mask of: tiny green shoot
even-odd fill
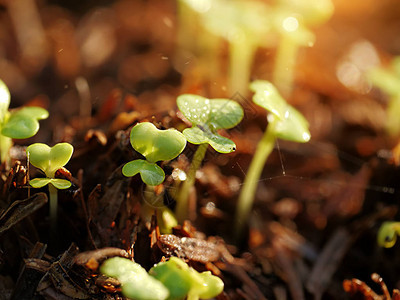
[[[400,56],[393,58],[389,68],[378,67],[372,69],[367,72],[367,76],[371,83],[386,93],[389,97],[389,101],[387,109],[387,118],[385,126],[386,130],[388,134],[395,137],[400,134],[400,117],[399,119],[400,111]]]
[[[383,223],[379,229],[377,237],[377,242],[379,246],[387,248],[390,248],[394,246],[397,240],[397,236],[400,235],[400,222],[390,221],[388,221]]]
[[[72,145],[68,143],[59,143],[52,147],[41,143],[36,143],[27,147],[26,152],[30,163],[44,172],[46,176],[45,178],[36,178],[29,181],[30,185],[35,188],[40,188],[48,185],[49,190],[50,208],[50,219],[52,232],[54,232],[56,227],[57,221],[58,198],[57,189],[66,189],[71,186],[71,182],[65,179],[54,178],[56,171],[66,165],[70,159],[74,150]]]
[[[38,120],[46,119],[49,115],[47,110],[39,107],[24,107],[9,111],[10,99],[10,93],[4,82],[0,80],[0,154],[1,162],[7,161],[10,149],[12,145],[12,139],[23,139],[31,137],[36,134],[39,129],[39,124]]]
[[[127,177],[131,177],[139,173],[143,182],[148,185],[153,186],[161,184],[165,178],[165,174],[161,167],[159,167],[155,162],[162,161],[171,160],[178,156],[182,152],[186,145],[186,140],[183,134],[175,129],[159,130],[151,122],[143,122],[135,125],[132,129],[130,135],[130,141],[133,148],[145,157],[145,159],[137,159],[127,163],[123,166],[122,171],[123,175]]]
[[[280,139],[297,142],[304,143],[309,141],[311,136],[308,127],[308,123],[301,113],[287,103],[278,92],[274,85],[267,81],[258,80],[250,83],[250,89],[255,93],[253,97],[253,102],[258,105],[264,108],[269,112],[267,116],[268,120],[268,126],[261,140],[258,144],[256,151],[251,162],[239,196],[235,219],[235,233],[237,238],[241,237],[244,226],[247,222],[255,195],[257,186],[266,161],[274,147],[276,139]]]
[[[182,222],[186,218],[187,212],[187,203],[189,194],[194,184],[196,172],[199,168],[204,158],[206,152],[209,144],[215,150],[220,153],[230,153],[236,150],[236,144],[231,140],[218,134],[218,129],[229,129],[235,127],[242,120],[244,113],[242,107],[235,101],[228,99],[208,99],[199,95],[187,94],[183,94],[177,98],[177,104],[179,109],[183,114],[191,123],[193,127],[184,129],[183,134],[189,143],[199,145],[195,153],[190,166],[187,177],[178,193],[177,200],[176,214],[178,221]]]
[[[158,280],[148,274],[145,269],[138,264],[128,259],[120,257],[115,257],[108,259],[101,265],[100,270],[101,273],[107,276],[115,278],[121,283],[121,290],[123,295],[129,299],[144,300],[154,300],[152,299],[162,300],[167,299],[169,295],[168,289]]]
[[[175,300],[186,299],[191,300],[204,299],[208,299],[218,296],[223,290],[224,284],[220,278],[211,274],[209,271],[199,273],[195,270],[187,265],[184,261],[176,257],[172,257],[166,262],[162,262],[150,269],[149,274],[157,279],[167,287],[170,295],[168,299]]]
[[[151,268],[147,274],[145,269],[138,264],[126,258],[118,257],[113,257],[105,261],[100,268],[100,272],[107,276],[115,278],[120,282],[122,294],[127,298],[139,300],[151,300],[155,299],[160,300],[181,300],[186,299],[190,300],[205,299],[209,299],[217,296],[223,291],[224,285],[222,280],[208,271],[199,273],[177,257],[172,257],[166,262],[161,262]]]

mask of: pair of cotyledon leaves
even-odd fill
[[[4,82],[0,80],[0,118],[1,134],[7,137],[18,139],[28,138],[36,134],[39,129],[39,120],[46,119],[49,115],[48,111],[42,108],[38,107],[24,107],[16,110],[8,111],[10,103],[10,93],[7,87]]]
[[[205,272],[199,273],[177,257],[172,257],[166,262],[162,262],[156,265],[148,273],[140,265],[125,258],[119,257],[114,257],[105,261],[100,268],[100,272],[106,275],[117,279],[121,284],[122,293],[128,298],[140,300],[156,299],[165,300],[163,299],[174,300],[184,299],[187,296],[193,299],[209,299],[214,297],[221,293],[224,285],[221,279],[213,275],[209,271]]]
[[[253,97],[253,102],[267,110],[270,114],[268,116],[268,121],[273,121],[276,119],[275,125],[273,131],[276,137],[285,140],[304,143],[309,141],[311,137],[310,133],[308,129],[309,125],[307,121],[302,114],[293,107],[287,103],[279,93],[273,84],[264,80],[255,80],[250,85],[250,89],[255,93]]]
[[[229,153],[235,150],[235,145],[233,141],[218,134],[216,130],[231,128],[238,124],[243,117],[243,111],[240,105],[231,100],[225,99],[207,99],[200,96],[186,94],[178,97],[177,102],[179,108],[188,120],[192,123],[193,127],[184,130],[183,134],[174,129],[163,130],[159,130],[152,124],[148,122],[140,123],[134,126],[130,135],[130,141],[134,149],[145,156],[146,160],[138,159],[125,164],[122,170],[123,174],[129,177],[140,173],[142,180],[149,185],[158,185],[164,180],[165,176],[164,171],[155,163],[158,161],[171,160],[180,154],[186,146],[186,141],[196,144],[201,144],[208,143],[217,151],[223,153]]]
[[[27,147],[26,151],[30,162],[32,165],[42,170],[45,174],[47,178],[37,178],[30,180],[30,185],[35,188],[40,188],[50,183],[51,184],[58,189],[66,189],[71,186],[71,182],[64,179],[54,178],[56,171],[66,165],[70,159],[72,155],[73,151],[73,146],[68,143],[60,143],[50,148],[48,145],[40,143],[36,143]]]
[[[179,155],[186,146],[186,140],[194,144],[208,144],[220,153],[229,153],[235,150],[236,146],[234,142],[229,139],[218,134],[217,130],[233,128],[242,120],[244,113],[242,107],[234,101],[227,99],[208,99],[197,95],[185,94],[178,97],[177,102],[178,107],[187,119],[192,123],[192,127],[184,130],[183,134],[174,129],[158,130],[153,124],[146,122],[137,124],[132,130],[130,136],[130,141],[134,149],[145,156],[146,160],[138,159],[125,164],[122,170],[123,174],[129,177],[140,173],[142,179],[146,184],[155,185],[161,184],[165,177],[164,171],[156,163],[157,161],[170,160]],[[274,133],[277,138],[298,142],[306,142],[311,138],[308,129],[308,123],[302,115],[285,101],[273,85],[266,81],[259,80],[251,83],[250,88],[255,93],[253,101],[270,112],[269,120],[276,118]]]

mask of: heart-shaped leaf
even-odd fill
[[[70,181],[66,180],[67,179],[52,178],[50,182],[50,184],[51,184],[58,189],[68,189],[72,185]]]
[[[29,157],[31,164],[45,172],[46,176],[49,178],[54,178],[54,175],[57,170],[67,164],[71,157],[73,152],[73,146],[68,143],[60,143],[50,148],[48,145],[40,143],[36,143],[27,147],[26,151]]]
[[[285,114],[286,112],[287,104],[286,102],[272,83],[264,80],[255,80],[250,85],[250,90],[255,93],[253,97],[253,102],[262,107],[280,119],[284,119]]]
[[[207,125],[214,130],[221,129],[228,129],[234,127],[242,120],[244,113],[242,107],[235,101],[228,99],[208,99],[201,96],[190,94],[185,94],[177,97],[177,103],[178,107],[185,116],[192,124],[193,126],[198,125],[203,126]]]
[[[38,120],[46,119],[49,115],[48,111],[42,108],[38,107],[25,107],[20,109],[13,111],[10,116],[6,123],[3,127],[1,133],[6,136],[18,139],[22,139],[30,137],[36,134],[39,129],[39,124]]]
[[[176,157],[182,152],[186,145],[186,140],[182,133],[174,129],[162,130],[157,129],[152,123],[146,122],[136,124],[133,128],[130,135],[130,140],[133,148],[144,156],[145,156],[148,161],[153,163],[159,161],[171,160]]]
[[[208,143],[217,151],[221,153],[229,153],[236,150],[236,146],[233,141],[220,135],[216,131],[219,129],[228,129],[234,127],[242,120],[244,113],[242,108],[239,104],[232,100],[226,99],[208,99],[197,95],[187,94],[177,97],[177,105],[186,118],[192,123],[193,127],[184,130],[183,133],[188,141],[194,144],[201,144]]]
[[[66,189],[70,187],[71,186],[71,182],[67,180],[63,179],[45,178],[36,178],[31,180],[30,180],[29,184],[33,187],[35,188],[39,188],[43,187],[48,184],[51,184],[58,189]]]
[[[162,283],[147,273],[145,269],[138,264],[125,258],[119,257],[113,257],[105,261],[100,268],[100,272],[110,277],[118,279],[122,286],[121,290],[123,295],[131,299],[146,300],[154,299],[165,300],[169,295],[169,291]]]
[[[255,92],[253,100],[256,104],[264,108],[271,113],[268,117],[268,120],[272,123],[276,117],[277,121],[274,124],[274,130],[276,137],[281,139],[304,143],[309,141],[311,137],[310,133],[308,129],[309,126],[307,121],[302,114],[286,102],[272,83],[262,80],[258,80],[250,83],[250,89]]]
[[[191,127],[193,128],[188,128],[183,131],[184,135],[189,142],[193,144],[202,144],[207,143],[214,148],[217,152],[224,153],[230,153],[236,150],[236,144],[231,140],[218,134],[212,132],[208,129],[197,127]]]
[[[8,114],[8,110],[10,103],[10,93],[8,88],[5,83],[1,80],[0,81],[0,124],[5,119],[7,112]]]
[[[45,186],[50,183],[51,179],[52,178],[36,178],[31,180],[30,179],[29,184],[34,188],[41,188]]]
[[[140,159],[129,162],[122,167],[122,173],[127,177],[131,177],[139,173],[141,177],[142,181],[148,185],[152,185],[153,186],[161,184],[165,178],[165,174],[163,170],[159,166],[154,163],[149,162],[145,160]]]
[[[303,115],[291,106],[289,104],[283,120],[278,120],[274,127],[274,131],[277,137],[281,139],[302,143],[308,142],[311,137],[310,133],[308,129],[308,124],[307,120],[303,116]],[[268,119],[275,117],[274,115],[270,115]]]

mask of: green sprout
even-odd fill
[[[158,280],[148,274],[145,269],[138,264],[128,259],[120,257],[114,257],[106,260],[100,267],[100,272],[106,276],[116,278],[121,284],[121,290],[124,296],[131,299],[142,300],[154,300],[152,299],[162,300],[167,299],[169,295],[168,289]]]
[[[156,265],[147,273],[145,269],[138,264],[126,258],[118,257],[113,257],[105,261],[100,268],[100,272],[106,276],[115,278],[121,283],[121,291],[124,296],[131,299],[142,300],[165,300],[181,300],[185,299],[192,300],[213,298],[222,292],[224,285],[221,279],[213,275],[208,271],[199,273],[177,257],[172,257],[166,262],[162,262]]]
[[[294,68],[296,58],[299,47],[309,47],[313,45],[315,41],[315,35],[306,27],[319,25],[327,21],[333,13],[334,9],[331,0],[281,0],[274,8],[272,15],[274,20],[273,22],[275,30],[280,34],[280,41],[277,50],[273,75],[273,81],[275,84],[284,95],[289,95],[292,89]]]
[[[70,159],[74,150],[72,145],[68,143],[59,143],[52,147],[41,143],[36,143],[27,147],[26,151],[28,159],[31,164],[44,172],[46,176],[45,178],[36,178],[29,181],[30,185],[35,188],[40,188],[48,185],[49,190],[50,208],[50,216],[51,228],[54,233],[55,227],[56,229],[57,220],[58,198],[57,189],[66,189],[71,186],[71,182],[65,179],[54,178],[56,171],[66,165]]]
[[[169,291],[169,300],[177,300],[184,299],[193,300],[214,298],[222,292],[224,287],[224,283],[219,277],[212,275],[210,271],[199,273],[195,270],[187,265],[184,261],[176,257],[172,257],[166,262],[162,262],[150,269],[149,274],[161,282]]]
[[[49,115],[47,110],[39,107],[24,107],[9,111],[10,99],[10,93],[4,82],[0,80],[0,158],[2,163],[7,161],[10,149],[12,145],[12,139],[23,139],[31,137],[37,133],[39,129],[39,124],[38,120],[46,119]]]
[[[304,143],[309,141],[311,136],[308,127],[308,123],[301,113],[287,103],[282,97],[274,86],[269,81],[258,80],[250,83],[250,89],[255,93],[253,97],[253,102],[258,105],[264,108],[268,111],[268,126],[261,140],[258,144],[256,151],[251,162],[239,196],[235,219],[235,234],[239,238],[248,219],[255,195],[257,186],[266,161],[274,147],[276,139],[281,139],[296,142]]]
[[[367,74],[368,79],[377,87],[386,93],[389,97],[389,101],[387,109],[387,118],[385,126],[386,130],[390,136],[398,136],[400,133],[400,117],[399,119],[400,110],[400,56],[393,59],[389,68],[385,68],[379,67],[371,69]]]
[[[175,129],[159,130],[152,123],[146,122],[135,125],[132,129],[130,135],[130,141],[133,148],[144,156],[147,159],[137,159],[127,163],[123,166],[122,171],[123,175],[127,177],[131,177],[139,173],[144,183],[151,186],[155,186],[161,184],[165,178],[165,174],[162,168],[157,165],[156,162],[161,161],[171,160],[176,157],[182,152],[186,145],[186,140],[183,134]]]
[[[378,232],[377,238],[377,242],[379,246],[387,248],[390,248],[394,246],[397,240],[397,236],[400,235],[400,222],[388,221],[382,224]]]
[[[199,145],[195,153],[190,166],[187,177],[178,193],[177,199],[176,216],[181,223],[185,218],[187,214],[187,201],[190,191],[194,184],[196,172],[199,168],[204,158],[207,149],[209,144],[215,150],[220,153],[230,153],[236,150],[236,144],[231,140],[218,134],[218,130],[223,129],[229,129],[235,127],[242,120],[244,113],[242,107],[234,101],[227,99],[208,99],[201,96],[189,94],[185,94],[177,97],[177,103],[178,107],[185,117],[192,123],[192,127],[184,130],[183,134],[190,143]]]

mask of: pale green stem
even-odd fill
[[[252,42],[248,39],[244,37],[234,41],[230,41],[229,68],[229,81],[228,85],[230,94],[233,95],[237,92],[241,95],[245,97],[248,92],[248,87],[250,80],[252,65],[253,60],[255,52],[255,47]]]
[[[278,88],[282,95],[286,97],[289,96],[293,88],[294,72],[295,63],[299,47],[295,40],[288,34],[282,34],[280,42],[277,51],[275,59],[275,63],[273,73],[273,82]]]
[[[200,297],[196,294],[197,295],[193,295],[189,293],[187,296],[187,300],[198,300],[199,298]]]
[[[48,184],[49,193],[49,197],[50,223],[51,236],[52,234],[54,238],[54,236],[57,230],[57,222],[58,202],[58,190],[52,184]]]
[[[252,207],[260,177],[267,159],[274,147],[276,138],[274,131],[275,123],[276,121],[269,123],[267,129],[258,145],[248,170],[240,193],[236,210],[234,231],[237,241],[242,237],[244,227],[247,223]]]
[[[195,153],[188,172],[186,180],[183,183],[178,193],[176,209],[175,209],[178,222],[182,224],[182,222],[187,218],[188,200],[190,191],[194,185],[196,176],[196,172],[200,167],[206,153],[208,146],[207,142],[204,144],[200,144],[197,149]]]
[[[0,151],[1,163],[3,163],[9,160],[9,152],[12,145],[12,140],[11,138],[0,134]],[[1,131],[1,127],[0,129]]]
[[[398,136],[400,132],[400,117],[399,119],[400,113],[400,95],[398,94],[399,95],[392,96],[389,101],[387,108],[387,115],[385,127],[388,134],[394,137]]]
[[[177,42],[179,47],[184,50],[188,50],[193,51],[195,47],[196,39],[192,37],[196,33],[197,14],[181,0],[177,2],[178,25]]]

